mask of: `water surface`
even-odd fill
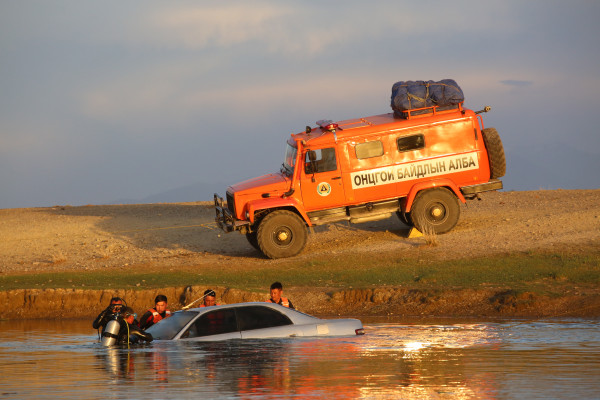
[[[365,323],[366,335],[341,338],[305,338],[197,343],[156,342],[146,346],[126,348],[105,348],[99,345],[97,333],[91,327],[91,321],[0,321],[0,393],[2,399],[44,398],[87,399],[240,398],[497,398],[600,398],[600,324],[598,320],[569,320],[535,321],[469,322],[447,321],[407,323]]]

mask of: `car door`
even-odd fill
[[[340,168],[339,157],[337,156],[335,147],[326,147],[328,148],[311,149],[307,150],[304,155],[304,161],[300,184],[301,188],[304,205],[306,211],[321,210],[336,207],[345,204],[345,195],[342,174]]]
[[[269,307],[263,306],[248,306],[244,307],[238,307],[237,312],[238,324],[243,339],[256,338],[277,338],[295,336],[302,336],[302,330],[298,329],[286,315]]]

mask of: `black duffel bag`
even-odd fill
[[[395,83],[392,88],[391,102],[391,106],[397,116],[401,116],[404,111],[427,107],[440,106],[456,106],[464,101],[464,94],[458,84],[453,79],[446,79],[439,81],[400,81]]]

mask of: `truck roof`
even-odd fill
[[[387,130],[392,131],[432,124],[475,115],[472,110],[464,109],[460,107],[449,110],[437,111],[432,111],[425,114],[409,115],[408,118],[401,118],[395,117],[393,113],[380,114],[366,117],[337,121],[337,122],[325,120],[318,121],[316,127],[311,127],[310,132],[302,132],[292,135],[292,140],[302,140],[313,145],[346,139],[358,136],[363,136]]]

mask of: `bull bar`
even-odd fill
[[[246,221],[240,221],[235,219],[231,211],[228,207],[224,206],[224,199],[214,192],[214,203],[216,215],[215,220],[216,224],[224,231],[228,233],[236,230],[240,230],[250,224]]]

